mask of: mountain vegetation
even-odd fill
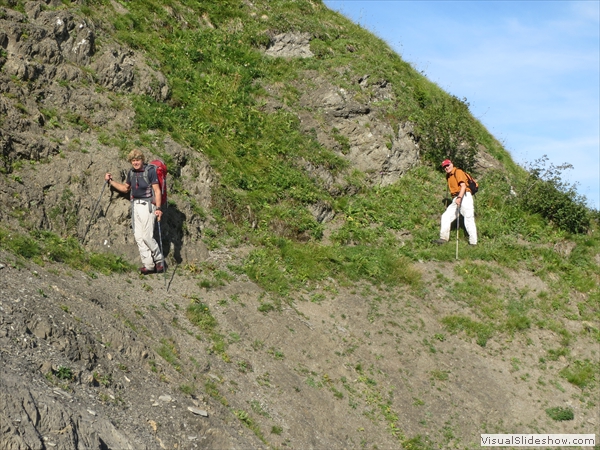
[[[316,0],[120,0],[40,1],[0,0],[0,202],[0,274],[3,278],[0,329],[0,448],[131,448],[479,448],[480,433],[600,433],[600,216],[561,176],[570,164],[554,165],[545,157],[522,168],[470,112],[468,100],[449,95],[393,52],[387,44]],[[169,266],[168,276],[136,274],[137,251],[131,235],[127,199],[103,185],[104,172],[126,175],[125,155],[136,147],[167,162],[170,200],[160,234]],[[481,188],[475,199],[479,244],[468,247],[464,229],[454,229],[449,245],[433,245],[448,195],[440,162],[447,157],[474,175]]]

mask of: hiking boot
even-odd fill
[[[447,243],[448,241],[442,239],[439,239],[431,241],[433,243],[438,245],[442,245]]]
[[[154,270],[158,273],[162,273],[165,272],[167,267],[166,263],[162,264],[160,263],[156,265],[156,269]]]
[[[146,275],[151,274],[156,272],[156,269],[149,269],[145,267],[141,267],[139,270],[139,271],[142,275]]]

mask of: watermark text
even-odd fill
[[[504,447],[530,447],[553,446],[557,447],[566,446],[595,447],[596,441],[595,434],[481,434],[481,447],[489,446]]]

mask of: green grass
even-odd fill
[[[444,326],[452,333],[464,332],[467,336],[476,338],[477,344],[485,348],[488,340],[493,336],[495,330],[492,325],[474,320],[465,316],[454,315],[444,317],[441,321]]]
[[[72,379],[74,375],[72,369],[68,367],[63,366],[59,366],[55,374],[58,379],[65,380],[70,380]]]
[[[362,280],[367,280],[375,284],[400,285],[404,284],[417,289],[420,285],[420,274],[405,257],[398,255],[394,249],[389,247],[365,246],[327,246],[309,242],[304,244],[285,239],[278,239],[267,246],[253,251],[246,260],[244,268],[249,277],[270,291],[285,295],[295,288],[307,288],[332,276],[344,282],[356,282]]]
[[[578,360],[574,361],[568,366],[560,371],[560,375],[566,379],[571,383],[583,389],[593,383],[597,382],[600,368],[600,364],[592,362],[587,359],[583,361]]]
[[[218,332],[218,322],[211,313],[209,307],[198,298],[193,298],[192,301],[186,310],[186,316],[190,322],[201,330],[205,334],[208,336],[212,344],[209,349],[209,353],[218,353],[224,360],[229,361],[226,351],[228,346],[226,337]]]
[[[164,338],[160,340],[161,345],[156,350],[159,355],[167,362],[175,368],[178,372],[182,372],[182,366],[180,362],[178,353],[179,353],[173,340]]]
[[[557,407],[554,407],[546,409],[546,413],[547,413],[549,417],[556,421],[565,421],[574,419],[574,411],[570,408]]]
[[[228,400],[221,394],[215,381],[210,380],[206,379],[204,387],[206,393],[213,398],[220,402],[223,406],[228,406],[229,404]]]
[[[88,272],[94,270],[107,275],[114,273],[124,273],[134,270],[134,266],[125,261],[122,257],[110,254],[102,254],[87,252],[74,237],[62,238],[53,233],[46,231],[33,231],[28,235],[0,228],[0,247],[22,258],[31,260],[42,265],[47,261],[63,263],[70,267]]]
[[[258,425],[255,421],[250,415],[250,414],[243,410],[234,410],[233,412],[236,417],[247,427],[254,432],[254,433],[262,442],[267,443]]]
[[[183,393],[187,395],[191,396],[196,392],[196,388],[195,385],[191,384],[184,384],[186,383],[179,385],[179,390]]]

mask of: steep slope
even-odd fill
[[[480,432],[597,433],[599,428],[600,246],[596,222],[587,234],[571,235],[522,210],[510,194],[523,173],[500,146],[470,115],[466,104],[443,93],[372,36],[314,1],[142,2],[91,1],[0,2],[0,145],[2,149],[0,253],[0,449],[63,448],[478,448]],[[124,154],[138,145],[169,162],[171,202],[163,224],[163,241],[171,268],[167,276],[141,277],[130,270],[138,255],[129,230],[129,202],[101,184],[106,170],[125,176]],[[482,245],[470,249],[462,236],[456,246],[432,247],[445,190],[442,176],[427,164],[440,150],[471,165],[484,186],[476,201]]]
[[[566,354],[555,353],[565,336],[537,327],[526,332],[485,336],[485,347],[460,333],[456,335],[443,326],[444,317],[464,317],[469,305],[448,296],[446,285],[460,277],[452,264],[434,263],[418,265],[430,289],[417,295],[403,290],[378,289],[368,285],[338,286],[335,282],[326,290],[271,313],[260,312],[270,296],[243,276],[230,279],[222,286],[199,288],[198,276],[184,270],[170,276],[168,293],[162,277],[141,278],[130,275],[89,275],[54,264],[23,266],[4,254],[1,331],[3,448],[26,448],[54,444],[59,448],[253,448],[290,446],[296,448],[398,447],[402,442],[406,448],[478,448],[481,432],[596,433],[598,424],[597,387],[580,389],[558,374],[574,365],[566,356],[582,361],[596,361],[598,345],[590,342],[593,326],[576,320],[567,321],[568,334],[577,337]],[[538,278],[521,271],[501,274],[500,278],[522,292],[541,293],[546,287]],[[217,272],[239,256],[224,250],[212,253],[208,261]],[[544,410],[555,407],[570,408],[576,419],[563,422],[552,421]],[[511,296],[510,287],[496,294]],[[476,314],[466,313],[475,322]]]

